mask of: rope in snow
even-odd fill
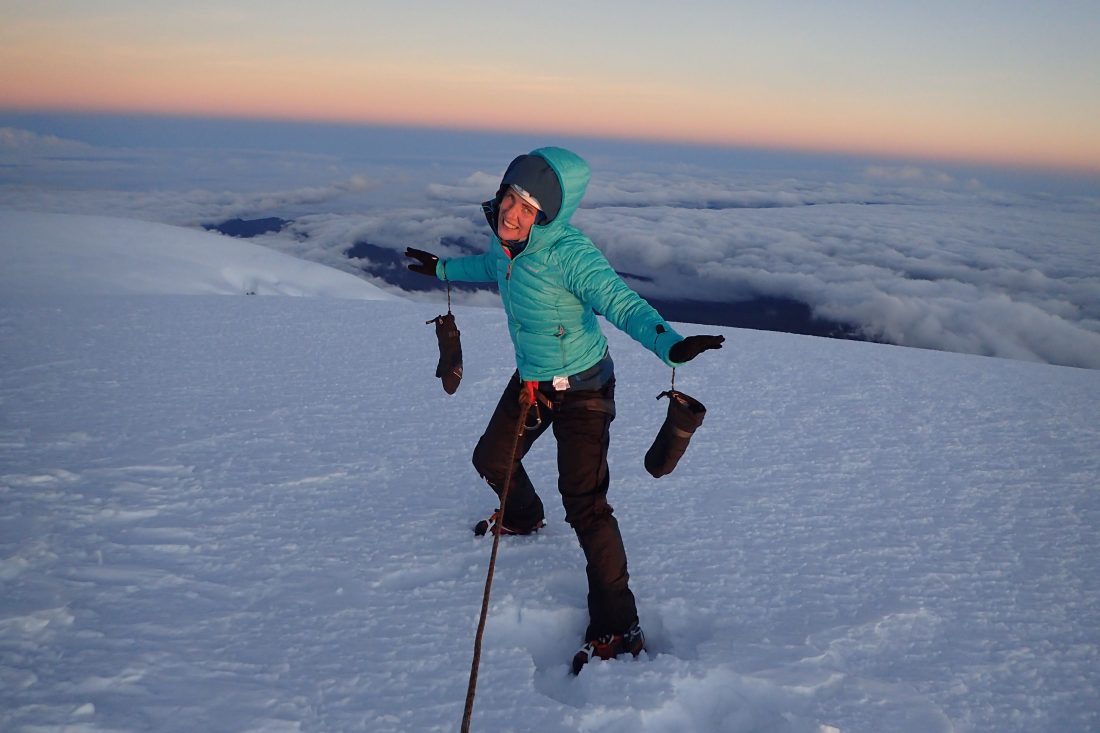
[[[461,728],[461,733],[469,733],[481,652],[482,641],[488,612],[491,588],[501,533],[500,529],[502,525],[507,498],[511,485],[513,472],[521,439],[523,435],[527,416],[535,400],[535,384],[528,382],[520,392],[520,411],[511,453],[512,457],[503,489],[501,493],[498,517],[485,584],[479,622],[476,634],[468,688]]]

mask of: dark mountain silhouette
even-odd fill
[[[226,235],[241,238],[249,238],[267,233],[281,231],[291,221],[275,217],[246,220],[237,218],[217,224],[204,224],[203,228],[209,231],[216,231]]]
[[[725,302],[663,298],[646,295],[647,299],[667,320],[704,325],[716,325],[863,341],[881,341],[865,334],[857,326],[816,316],[809,305],[796,299],[763,295],[744,300]],[[359,240],[345,251],[345,255],[356,262],[363,272],[407,291],[422,292],[441,290],[444,284],[407,270],[408,260],[402,251]],[[245,238],[280,230],[292,222],[275,217],[249,220],[235,219],[203,227],[232,236]],[[480,252],[480,248],[460,238],[442,238],[440,245],[472,254]],[[454,282],[451,288],[466,292],[486,291],[497,292],[497,286],[492,283],[468,283]],[[640,282],[651,282],[652,278],[632,273],[619,272],[625,279]]]

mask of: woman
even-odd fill
[[[405,254],[418,261],[408,269],[444,280],[497,282],[516,355],[517,370],[507,385],[473,454],[474,467],[500,497],[510,471],[513,480],[502,517],[499,511],[477,529],[520,535],[534,532],[544,524],[543,504],[520,461],[539,436],[552,426],[558,449],[558,486],[569,523],[574,530],[587,560],[589,622],[584,644],[572,661],[575,674],[592,658],[608,659],[628,652],[636,656],[645,647],[634,597],[629,587],[626,554],[612,507],[607,503],[609,427],[614,417],[614,366],[597,319],[597,312],[673,367],[709,349],[721,348],[724,336],[681,336],[615,273],[601,252],[569,221],[583,198],[590,176],[587,162],[566,149],[549,147],[516,157],[506,170],[495,197],[482,205],[493,236],[485,254],[442,260],[430,253],[410,248]],[[539,395],[516,455],[511,455],[521,409],[520,394],[530,388]]]

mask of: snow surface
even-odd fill
[[[0,248],[4,263],[0,284],[6,296],[34,295],[49,291],[88,294],[238,294],[316,296],[391,300],[395,297],[353,275],[223,235],[163,224],[101,216],[38,213],[0,210]]]
[[[248,259],[237,242],[131,221],[4,213],[0,301],[0,731],[443,731],[459,727],[490,543],[469,530],[494,505],[468,457],[513,366],[501,310],[457,307],[467,373],[456,395],[447,397],[435,377],[434,306],[382,299],[304,263]],[[526,465],[547,499],[548,525],[539,535],[502,542],[472,722],[476,731],[767,732],[1098,731],[1100,722],[1100,372],[879,345],[708,327],[727,336],[726,347],[676,372],[677,386],[707,403],[710,412],[676,472],[658,481],[646,475],[641,460],[662,419],[670,371],[630,339],[607,328],[618,371],[618,418],[613,426],[611,498],[622,527],[649,649],[641,659],[594,663],[575,679],[566,667],[586,624],[583,557],[554,497],[555,459],[550,435],[537,444]],[[254,283],[256,291],[340,297],[210,297],[201,293],[240,293]]]

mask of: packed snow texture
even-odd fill
[[[496,504],[469,463],[470,451],[514,366],[501,310],[458,307],[466,377],[450,398],[435,378],[434,306],[370,298],[342,281],[269,261],[242,276],[239,243],[140,222],[4,213],[0,302],[0,729],[7,731],[450,731],[460,724],[490,544],[469,529]],[[649,650],[639,658],[593,663],[574,679],[567,669],[586,623],[584,559],[553,495],[556,475],[552,435],[538,442],[525,464],[547,502],[548,526],[536,535],[502,541],[478,683],[472,729],[483,731],[815,732],[1100,731],[1100,375],[1095,371],[878,345],[707,327],[728,337],[725,346],[676,371],[676,385],[709,406],[706,419],[674,474],[654,481],[641,461],[663,418],[669,371],[651,353],[607,326],[618,375],[618,416],[612,428],[610,497],[622,528]],[[334,297],[211,297],[202,293],[243,292],[250,281],[264,291]],[[120,242],[158,249],[127,260]],[[118,257],[112,269],[92,267],[101,257]]]

